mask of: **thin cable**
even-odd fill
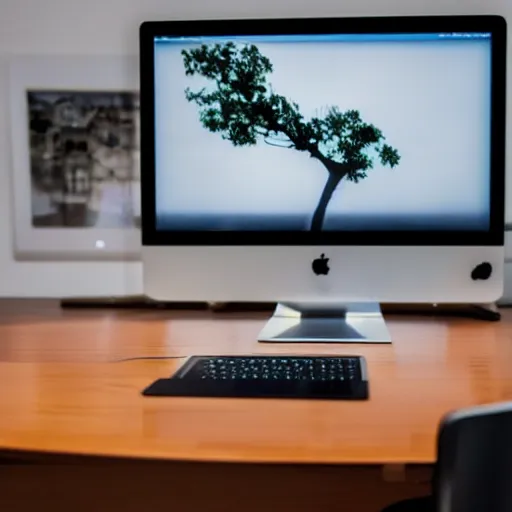
[[[109,362],[116,363],[127,362],[131,361],[144,360],[163,360],[184,359],[190,357],[188,356],[139,356],[135,357],[131,357],[113,360]]]

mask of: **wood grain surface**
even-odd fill
[[[437,425],[444,414],[458,407],[512,399],[512,312],[505,311],[502,323],[490,323],[470,319],[391,316],[387,318],[393,345],[318,345],[260,344],[255,340],[267,317],[263,313],[225,314],[202,312],[75,310],[61,311],[53,301],[0,301],[0,449],[174,460],[343,464],[426,463],[434,462]],[[181,357],[196,354],[363,354],[368,360],[371,399],[365,402],[165,398],[143,398],[139,392],[156,378],[169,376],[184,360],[119,360],[144,356]]]

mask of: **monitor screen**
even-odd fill
[[[155,230],[163,232],[249,232],[488,231],[490,227],[491,118],[491,34],[486,32],[436,33],[154,37],[155,201]]]

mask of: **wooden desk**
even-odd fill
[[[54,301],[0,301],[0,449],[175,461],[343,464],[433,463],[435,457],[435,439],[438,422],[450,410],[469,405],[512,399],[512,312],[505,311],[501,324],[454,318],[388,317],[388,325],[394,341],[393,345],[294,345],[257,343],[256,337],[268,315],[262,314],[221,314],[201,312],[60,310]],[[116,360],[145,356],[186,356],[194,354],[253,354],[363,354],[368,360],[371,400],[363,402],[143,398],[139,391],[156,378],[171,374],[183,360],[137,360],[120,362]],[[324,475],[320,481],[331,481]]]
[[[209,461],[346,463],[433,462],[435,458],[435,438],[438,422],[447,411],[463,406],[512,399],[512,312],[505,311],[505,320],[499,324],[465,319],[389,318],[388,323],[394,341],[393,345],[297,345],[256,343],[257,335],[265,320],[265,314],[229,315],[202,312],[134,311],[60,311],[54,302],[0,302],[0,413],[0,448],[31,450],[44,450],[81,454]],[[363,354],[368,360],[371,400],[362,402],[143,398],[139,391],[156,378],[171,374],[183,360],[143,360],[112,362],[119,359],[143,356],[181,356],[224,353],[233,354],[288,354],[292,353]]]

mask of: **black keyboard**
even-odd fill
[[[154,396],[248,397],[259,398],[310,398],[333,399],[368,399],[368,382],[364,357],[346,356],[332,357],[280,356],[194,356],[171,378],[158,380],[143,391],[143,395]]]

